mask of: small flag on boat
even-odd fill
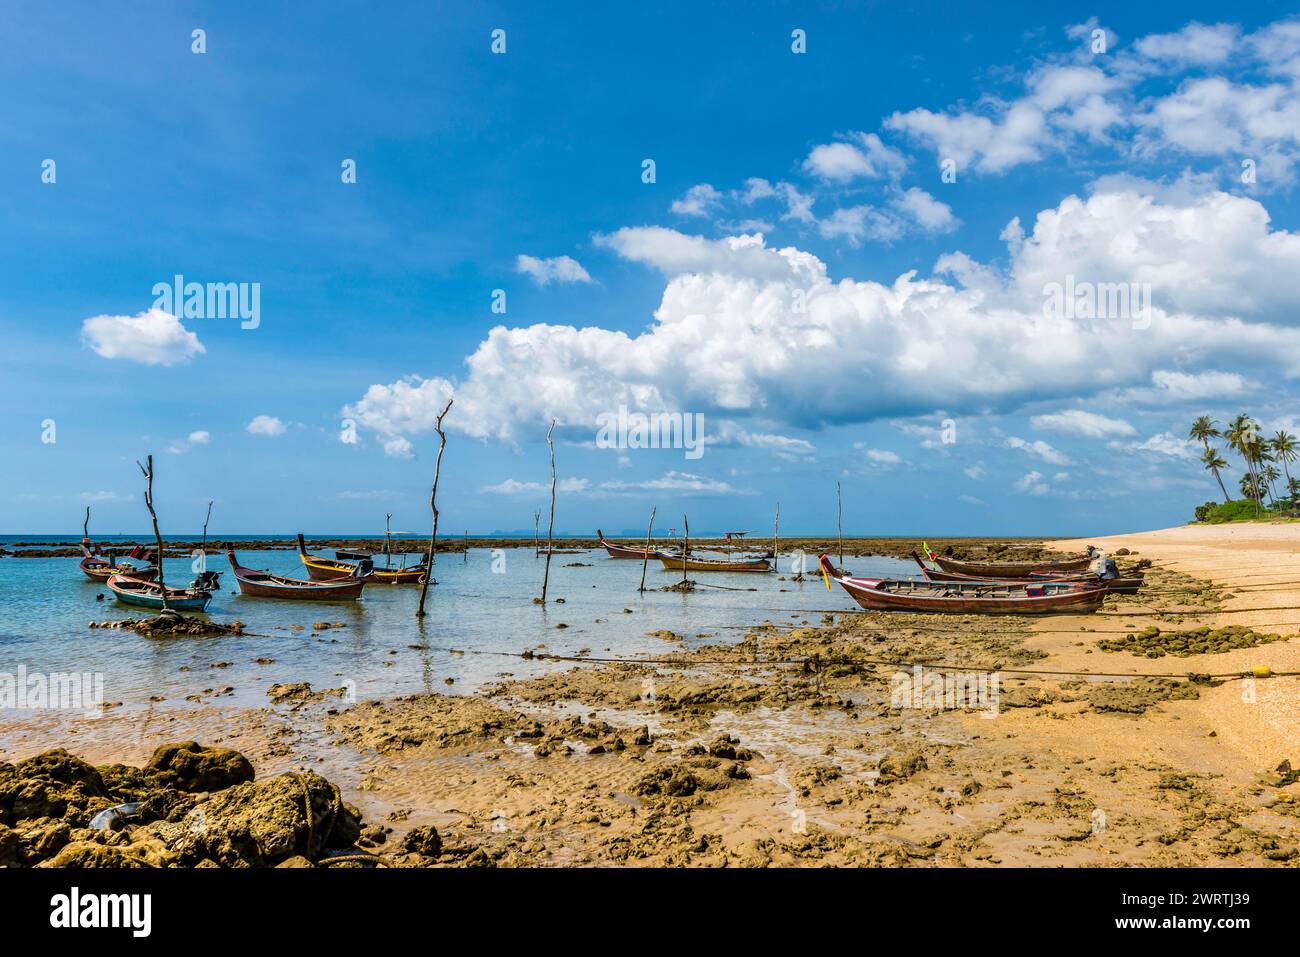
[[[936,553],[930,549],[928,542],[923,542],[922,544],[924,553],[930,561],[932,568],[936,567]]]

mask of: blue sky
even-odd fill
[[[1184,440],[1192,416],[1254,413],[1266,427],[1296,429],[1300,244],[1295,185],[1300,149],[1300,25],[1281,4],[1097,4],[1076,8],[926,4],[726,5],[472,5],[321,3],[308,8],[153,3],[114,12],[88,3],[0,9],[0,182],[0,324],[7,348],[0,354],[0,533],[75,532],[87,502],[101,534],[145,529],[135,458],[155,454],[164,528],[193,531],[211,498],[218,532],[358,531],[425,528],[436,413],[454,391],[440,502],[448,532],[529,529],[549,476],[544,431],[557,418],[561,531],[641,528],[651,506],[698,529],[769,528],[775,501],[790,534],[833,529],[835,481],[843,482],[847,530],[862,534],[1096,533],[1179,523],[1217,490]],[[706,450],[598,448],[597,420],[619,408],[704,415]],[[155,283],[259,283],[257,325],[156,309]],[[1150,303],[1143,315],[1047,315],[1047,287],[1068,282],[1119,284]],[[491,52],[494,29],[505,30],[505,54]],[[792,51],[792,30],[805,31],[806,53]]]

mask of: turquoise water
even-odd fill
[[[774,574],[691,574],[696,581],[713,585],[688,594],[638,590],[641,562],[610,560],[602,550],[552,556],[548,607],[537,606],[544,561],[527,548],[439,556],[423,623],[415,618],[419,586],[367,586],[362,601],[349,603],[288,602],[240,596],[224,556],[209,555],[209,568],[222,571],[222,587],[207,610],[218,621],[242,620],[250,634],[236,637],[149,639],[126,630],[89,629],[87,623],[142,616],[145,612],[116,604],[106,588],[83,577],[76,558],[0,558],[0,672],[95,672],[104,674],[104,698],[128,708],[147,706],[152,695],[184,708],[186,694],[234,687],[234,692],[211,700],[234,705],[263,705],[271,683],[307,681],[317,688],[350,687],[360,699],[428,691],[469,693],[507,673],[520,677],[573,665],[484,654],[544,648],[551,653],[573,655],[585,650],[597,658],[662,654],[681,645],[646,633],[664,629],[684,635],[686,647],[741,640],[746,627],[768,620],[780,624],[819,621],[821,612],[855,608],[843,590],[827,592],[819,575],[798,583]],[[306,577],[295,551],[267,550],[240,553],[241,564],[294,577]],[[850,561],[856,575],[907,576],[915,569],[910,563],[878,557]],[[186,584],[193,576],[188,559],[168,559],[168,584]],[[651,562],[646,585],[653,589],[681,578]],[[346,627],[311,635],[315,622],[342,622]]]

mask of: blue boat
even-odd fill
[[[118,602],[128,605],[159,610],[164,608],[162,587],[155,582],[132,578],[120,575],[115,575],[107,581],[107,586],[114,594]],[[166,608],[178,611],[203,611],[212,597],[212,591],[199,587],[180,589],[168,587],[166,591]]]

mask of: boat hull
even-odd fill
[[[370,576],[359,577],[335,582],[320,582],[284,577],[264,571],[249,569],[239,564],[232,550],[227,555],[243,596],[282,600],[311,601],[353,601],[360,598]]]
[[[1006,579],[1007,582],[1021,584],[1027,582],[1069,582],[1087,584],[1106,589],[1111,594],[1136,594],[1144,583],[1144,575],[1140,570],[1136,574],[1113,579],[1102,579],[1091,573],[1067,574],[1059,574],[1037,573],[1027,579]],[[913,555],[924,576],[928,581],[945,582],[971,582],[994,583],[996,579],[961,574],[928,568],[919,558]]]
[[[210,592],[168,588],[166,604],[164,605],[161,588],[156,583],[114,576],[108,580],[107,586],[114,594],[117,601],[125,605],[160,610],[165,607],[177,611],[204,611],[212,596]]]
[[[742,561],[701,559],[697,558],[685,558],[660,552],[655,555],[665,569],[677,571],[716,572],[771,572],[771,565],[767,559],[757,559]]]
[[[1085,583],[1040,581],[1036,582],[924,582],[882,579],[860,579],[839,575],[826,556],[822,556],[822,570],[827,577],[836,581],[858,605],[867,610],[934,613],[1010,615],[1085,614],[1099,610],[1107,593],[1102,587],[1088,587]]]
[[[156,578],[157,571],[156,567],[138,568],[129,565],[113,566],[107,563],[101,565],[89,564],[84,559],[80,566],[82,572],[90,580],[103,584],[115,575],[123,575],[142,580],[150,581]]]
[[[1011,580],[1031,577],[1043,573],[1053,574],[1060,573],[1085,572],[1093,561],[1087,557],[1063,560],[1039,562],[986,563],[976,562],[965,562],[938,556],[934,560],[941,570],[946,572],[969,575],[982,580]]]

